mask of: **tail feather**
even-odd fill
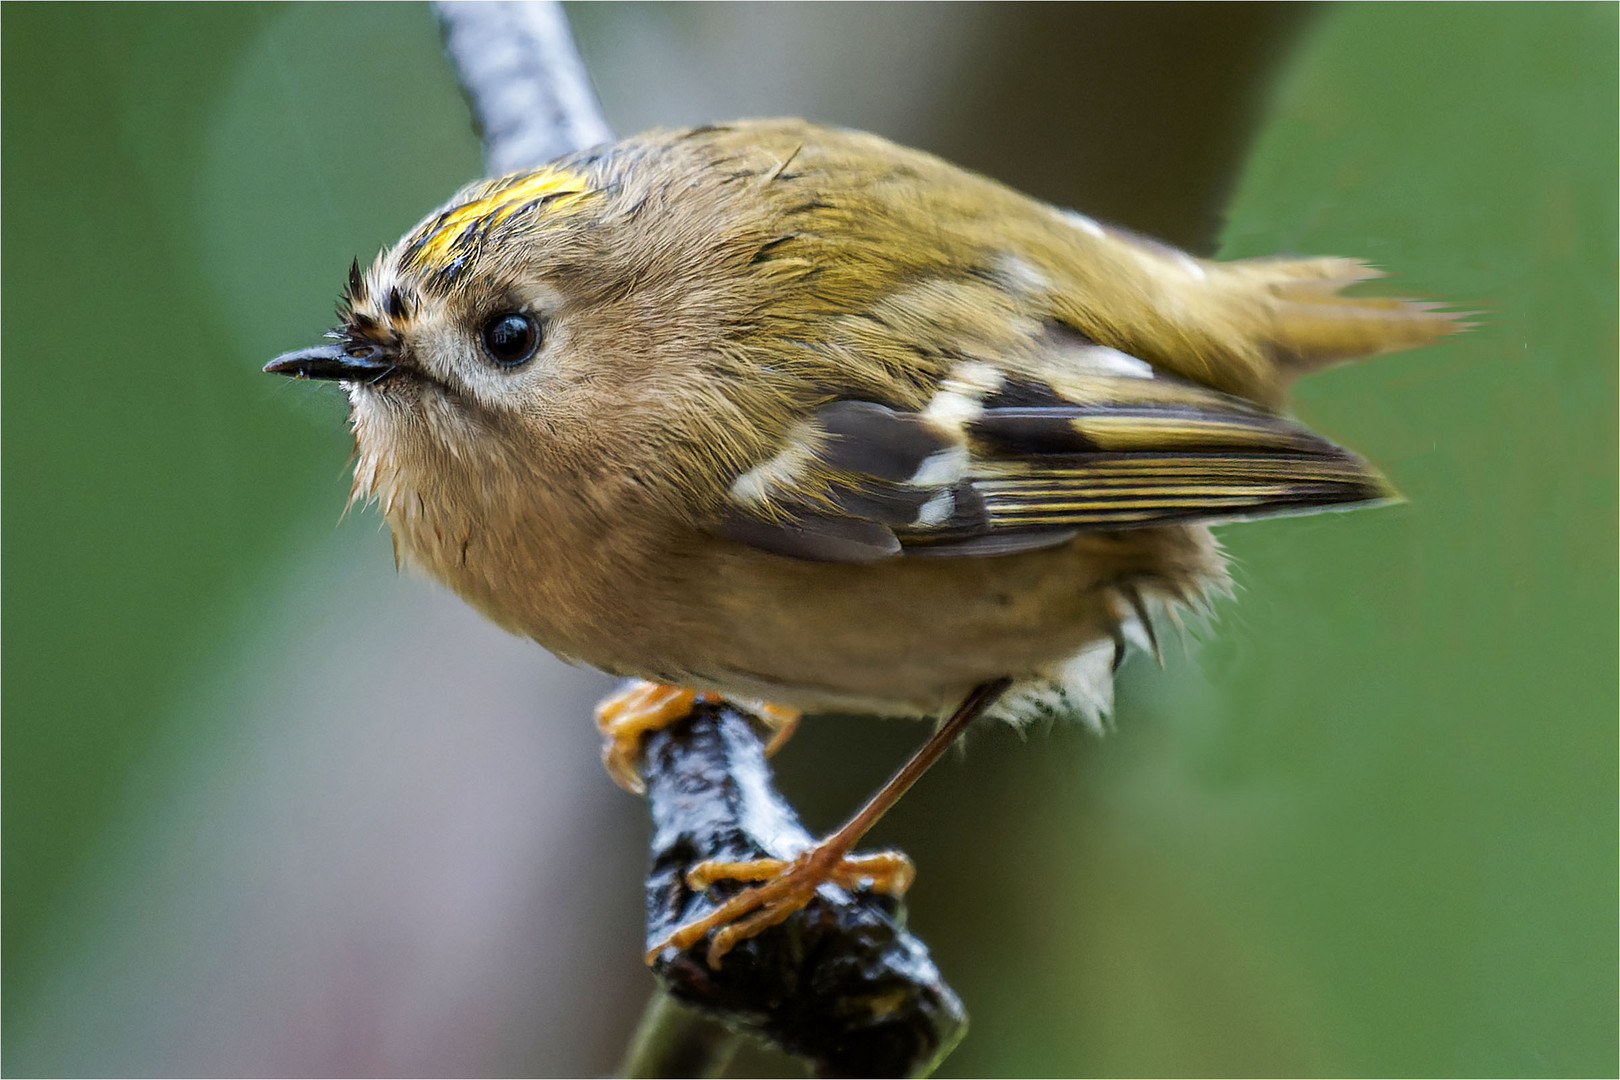
[[[1442,303],[1387,296],[1346,296],[1344,288],[1386,276],[1383,272],[1359,260],[1333,257],[1304,259],[1254,259],[1222,264],[1260,298],[1265,310],[1264,337],[1282,385],[1329,366],[1354,359],[1425,345],[1436,338],[1471,328],[1474,324],[1464,321],[1469,313],[1446,311]]]

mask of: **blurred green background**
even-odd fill
[[[1298,387],[1298,414],[1384,467],[1410,500],[1389,509],[1224,527],[1240,594],[1159,670],[1138,656],[1123,671],[1117,734],[987,732],[928,779],[874,835],[919,861],[911,918],[970,1007],[974,1028],[943,1075],[1224,1074],[1614,1075],[1616,1061],[1616,10],[1613,5],[1277,6],[571,6],[569,11],[615,128],[788,113],[860,127],[933,150],[1047,198],[1209,253],[1341,253],[1396,271],[1395,287],[1484,311],[1478,331],[1427,350],[1321,374]],[[396,574],[374,514],[339,517],[349,445],[338,396],[259,375],[263,360],[324,330],[349,258],[367,258],[479,169],[479,150],[426,8],[413,6],[3,5],[3,287],[3,692],[4,1072],[9,1075],[556,1075],[610,1071],[651,983],[639,963],[643,810],[600,774],[586,709],[605,684],[491,628],[433,585]],[[779,760],[783,784],[815,827],[831,826],[918,741],[920,727],[831,717],[808,725]],[[736,1073],[791,1068],[750,1051]]]

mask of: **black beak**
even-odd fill
[[[286,353],[274,359],[263,367],[264,372],[303,378],[360,382],[373,381],[395,369],[395,364],[378,350],[367,356],[350,356],[344,345],[335,343]]]

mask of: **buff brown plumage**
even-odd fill
[[[1348,258],[1208,261],[1024,196],[986,178],[872,136],[782,120],[651,133],[465,189],[362,272],[352,272],[333,344],[279,358],[269,369],[344,382],[358,447],[354,498],[380,502],[402,561],[439,578],[496,621],[562,655],[620,675],[800,709],[941,716],[982,685],[1003,690],[988,711],[1007,720],[1066,714],[1097,723],[1110,707],[1111,673],[1129,636],[1151,641],[1155,613],[1198,603],[1228,582],[1209,522],[1374,503],[1392,492],[1369,464],[1283,415],[1289,383],[1327,364],[1422,344],[1461,325],[1433,304],[1341,293],[1377,272]]]

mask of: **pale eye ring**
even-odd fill
[[[481,343],[487,355],[498,365],[509,368],[520,366],[529,360],[538,349],[542,337],[539,324],[533,316],[520,311],[506,311],[494,315],[485,322],[480,334]]]

